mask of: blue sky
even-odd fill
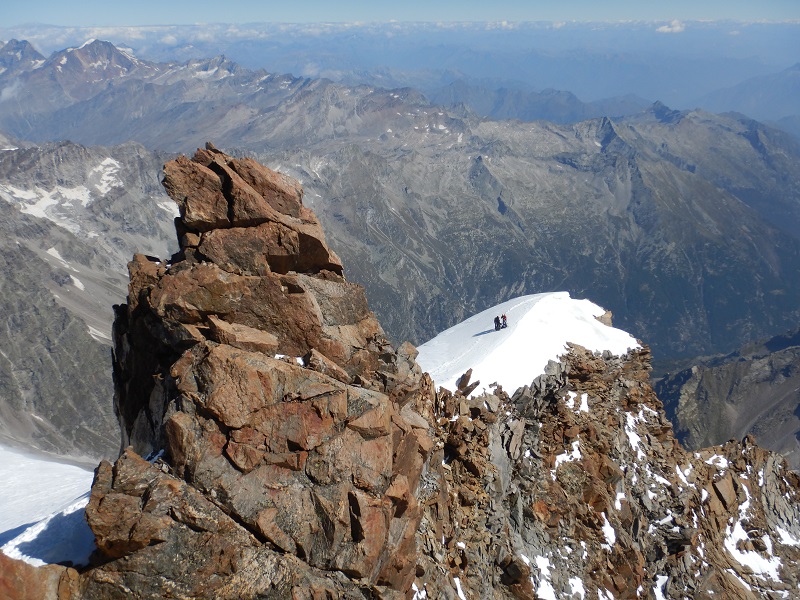
[[[0,16],[0,27],[11,27],[27,23],[40,23],[69,26],[103,26],[216,23],[277,22],[430,21],[551,21],[574,20],[584,21],[730,19],[747,21],[756,20],[800,20],[800,0],[470,0],[407,0],[403,1],[361,0],[283,0],[279,2],[268,0],[129,0],[125,2],[89,0],[66,1],[46,0],[12,0],[5,5]]]

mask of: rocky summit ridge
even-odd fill
[[[247,159],[234,159],[209,145],[190,158],[182,157],[165,165],[165,187],[181,209],[176,224],[181,250],[168,262],[138,254],[131,262],[128,304],[116,307],[114,334],[115,403],[125,447],[116,462],[98,466],[85,516],[98,545],[91,565],[84,568],[54,565],[38,568],[0,556],[0,598],[651,598],[791,598],[800,596],[800,478],[775,454],[758,448],[751,439],[690,453],[680,447],[649,383],[650,355],[646,346],[619,357],[574,346],[529,385],[512,392],[495,385],[478,397],[468,371],[453,391],[438,388],[415,362],[416,350],[408,343],[393,349],[367,304],[363,288],[345,280],[340,259],[330,250],[315,215],[303,205],[300,184]]]

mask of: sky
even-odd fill
[[[0,28],[32,23],[66,26],[113,26],[180,25],[200,23],[284,22],[289,23],[324,22],[432,21],[549,21],[698,20],[800,20],[800,1],[796,0],[590,0],[409,0],[403,2],[379,0],[296,0],[292,2],[268,0],[191,0],[134,0],[127,2],[113,2],[94,0],[71,2],[59,0],[16,1],[5,3],[0,18]]]

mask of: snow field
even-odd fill
[[[572,299],[566,291],[518,297],[486,310],[441,333],[418,348],[417,363],[429,373],[438,386],[454,389],[457,379],[469,369],[473,369],[472,381],[480,380],[482,384],[477,391],[488,388],[490,383],[497,382],[510,394],[520,387],[531,383],[534,378],[543,373],[548,361],[557,359],[567,351],[567,342],[578,344],[594,351],[607,350],[618,356],[641,346],[629,333],[602,324],[595,318],[605,313],[603,309],[589,301]],[[508,328],[494,331],[493,318],[505,313],[508,318]]]
[[[83,517],[83,509],[88,501],[88,494],[93,478],[93,472],[73,465],[60,463],[36,457],[0,446],[0,489],[4,490],[0,498],[0,548],[6,555],[37,565],[67,561],[77,564],[88,561],[88,557],[94,547],[94,537]]]

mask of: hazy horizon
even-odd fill
[[[800,20],[800,4],[794,0],[767,0],[757,3],[746,0],[674,0],[668,3],[642,2],[638,0],[611,0],[599,3],[594,0],[541,0],[534,2],[519,0],[500,0],[490,3],[473,1],[445,0],[433,3],[421,0],[412,0],[402,3],[354,0],[332,3],[321,0],[308,0],[291,3],[264,2],[257,4],[233,0],[222,5],[211,0],[161,2],[144,0],[134,3],[112,3],[90,0],[79,3],[67,3],[51,0],[35,0],[31,2],[16,2],[4,7],[3,20],[8,28],[32,23],[59,26],[126,26],[211,24],[216,23],[383,23],[395,21],[406,22],[510,22],[565,21],[590,22],[663,21],[667,26],[674,20],[698,20],[755,22]]]

